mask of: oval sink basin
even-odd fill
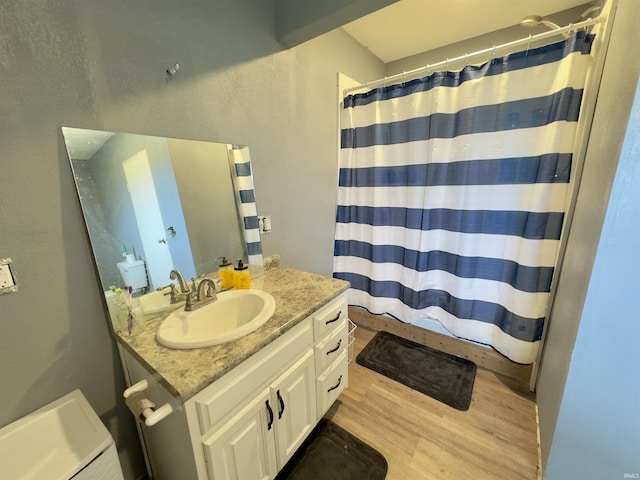
[[[156,336],[158,342],[164,346],[176,349],[188,349],[206,347],[238,339],[256,330],[270,319],[275,309],[275,300],[269,293],[259,290],[249,289],[247,290],[232,290],[219,293],[216,301],[191,312],[181,310],[172,312],[161,324]]]

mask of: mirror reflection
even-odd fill
[[[173,270],[179,270],[185,279],[217,273],[222,256],[232,262],[241,259],[250,266],[252,277],[262,274],[262,256],[248,146],[62,127],[63,133],[103,289],[107,293],[111,286],[131,286],[135,296],[147,294],[173,283],[168,274]]]

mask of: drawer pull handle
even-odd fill
[[[279,402],[278,420],[279,419],[281,419],[285,409],[285,405],[282,397],[280,394],[280,390],[277,390],[276,394]]]
[[[337,321],[340,317],[342,313],[340,310],[336,316],[336,317],[332,319],[325,322],[325,325],[328,325]]]
[[[327,355],[331,355],[330,354],[335,352],[340,349],[341,345],[341,343],[342,339],[339,339],[339,340],[336,347],[326,352]]]
[[[331,391],[336,389],[340,386],[342,378],[342,376],[341,374],[336,385],[332,387],[327,390],[327,393],[331,392]]]
[[[268,400],[266,400],[266,405],[269,416],[268,424],[267,426],[267,430],[270,430],[272,427],[274,419],[273,411],[270,406]]]

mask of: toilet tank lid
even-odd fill
[[[28,480],[45,478],[52,479],[69,479],[88,464],[113,443],[113,439],[80,390],[76,390],[14,422],[0,429],[0,463],[3,475],[16,480]]]
[[[142,260],[134,260],[136,261],[126,262],[127,261],[119,262],[117,264],[118,268],[123,269],[139,268],[140,267],[145,265],[145,262]]]

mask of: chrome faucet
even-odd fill
[[[213,302],[217,300],[217,294],[218,288],[216,282],[209,278],[204,278],[199,283],[197,287],[197,291],[193,291],[186,295],[185,311],[192,311]]]
[[[173,280],[178,279],[181,291],[181,293],[185,294],[190,292],[190,290],[184,278],[180,272],[176,269],[172,269],[170,273],[170,279]]]
[[[201,275],[196,277],[192,277],[191,282],[192,288],[191,286],[191,291],[195,292],[196,290],[197,292],[198,282],[201,280],[205,278],[205,274],[201,274]]]
[[[175,284],[170,284],[171,289],[170,294],[171,296],[170,303],[177,303],[185,300],[189,295],[191,291],[188,286],[181,273],[177,269],[173,269],[170,273],[170,279],[173,280],[178,279],[180,288],[180,293],[178,293]]]

